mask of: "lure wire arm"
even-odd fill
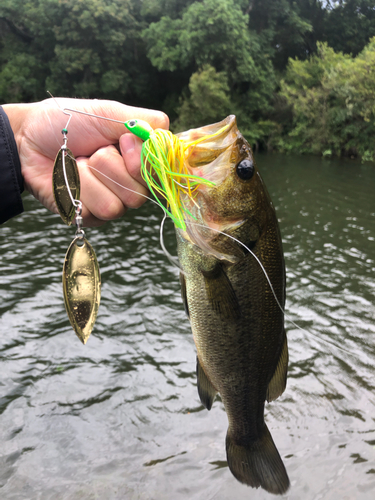
[[[67,112],[67,111],[71,111],[67,108],[62,108],[57,99],[53,96],[51,92],[47,90],[47,92],[55,102],[58,107],[64,114],[69,116],[68,122],[62,132],[64,135],[64,131],[65,131],[67,135],[67,132],[70,121],[72,117],[72,114]],[[64,139],[65,141],[65,136]],[[65,144],[66,146],[66,141]],[[66,140],[67,142],[67,139]]]
[[[105,117],[91,113],[82,111],[81,110],[77,110],[73,108],[69,108],[65,107],[60,109],[66,114],[70,114],[66,112],[69,111],[76,113],[82,114],[88,116],[95,117],[93,118],[101,119],[122,124],[123,126],[125,122],[111,118]]]
[[[67,135],[68,131],[66,126],[62,131],[64,144],[60,148],[62,152],[62,160],[63,172],[65,184],[67,188],[69,196],[74,207],[76,207],[76,214],[77,212],[77,208],[81,207],[81,212],[82,210],[82,203],[74,198],[71,191],[67,177],[66,168],[65,158],[67,155],[67,142],[68,140]],[[67,124],[68,125],[69,123],[71,118],[71,114]],[[78,213],[79,217],[82,214]]]

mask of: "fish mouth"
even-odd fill
[[[190,143],[199,141],[198,145],[206,145],[206,147],[215,147],[215,143],[218,141],[222,141],[231,129],[236,126],[236,119],[235,115],[230,115],[226,117],[226,118],[219,122],[194,129],[190,129],[186,131],[176,134],[179,138],[187,143]]]
[[[238,130],[235,115],[230,115],[223,120],[217,123],[190,130],[177,134],[180,140],[184,141],[186,145],[191,145],[187,150],[185,158],[185,163],[188,170],[192,175],[196,175],[212,182],[216,185],[220,184],[225,178],[229,172],[228,166],[231,160],[232,147],[237,140],[240,134]],[[197,189],[203,191],[207,189],[207,185],[201,184]]]
[[[211,209],[209,205],[209,199],[216,189],[227,177],[231,172],[231,166],[236,163],[236,153],[234,146],[241,135],[238,130],[235,115],[230,115],[217,123],[190,130],[177,134],[180,140],[184,142],[187,147],[184,160],[185,165],[189,174],[210,181],[211,184],[201,183],[196,186],[194,195],[190,201],[188,195],[184,196],[183,203],[195,212],[197,207],[207,224],[213,227],[218,225],[219,219]]]
[[[186,230],[179,229],[181,236],[200,248],[206,254],[210,254],[220,259],[234,262],[238,261],[238,256],[224,253],[216,248],[215,241],[221,235],[233,230],[243,224],[243,218],[233,217],[224,219],[216,214],[210,205],[210,198],[218,187],[230,174],[238,156],[235,145],[242,136],[238,130],[235,115],[231,115],[217,123],[177,134],[179,139],[192,146],[187,149],[184,163],[191,174],[212,182],[214,186],[201,183],[197,186],[193,195],[183,194],[181,198],[182,203],[192,217],[185,218]]]

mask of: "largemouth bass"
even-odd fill
[[[227,461],[232,474],[241,482],[253,487],[261,487],[274,494],[283,494],[289,487],[288,475],[264,419],[265,400],[272,401],[282,394],[286,386],[288,357],[287,339],[284,327],[284,316],[267,281],[268,276],[281,307],[285,305],[285,271],[281,237],[274,208],[254,160],[250,146],[238,130],[234,115],[219,123],[179,134],[180,138],[189,143],[201,138],[187,158],[189,171],[214,182],[215,186],[200,185],[193,200],[188,195],[182,202],[192,216],[186,223],[186,230],[176,228],[181,273],[182,295],[186,311],[189,317],[197,350],[197,378],[199,398],[209,411],[218,392],[221,397],[229,422],[226,440]]]

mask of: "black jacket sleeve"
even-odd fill
[[[23,205],[21,195],[23,188],[23,180],[21,172],[21,166],[17,148],[13,132],[10,125],[9,120],[3,108],[0,105],[0,225],[9,219],[23,212]]]

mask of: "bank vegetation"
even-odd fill
[[[163,109],[171,117],[172,129],[176,131],[217,121],[231,113],[236,114],[240,128],[254,147],[284,151],[330,155],[344,155],[375,161],[375,0],[27,0],[2,0],[0,7],[0,102],[36,101],[45,98],[47,89],[57,96],[84,97],[114,99],[133,105]]]

